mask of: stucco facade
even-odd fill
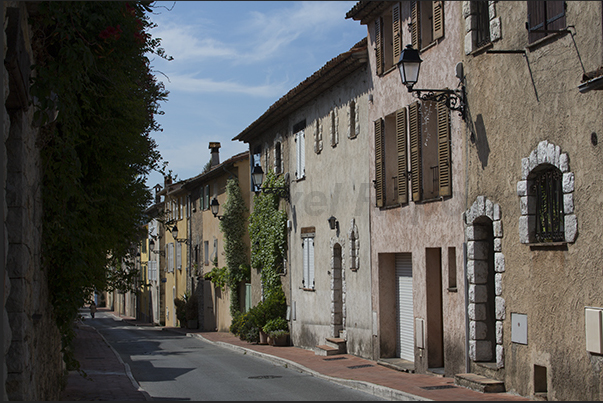
[[[430,369],[450,375],[465,371],[465,292],[463,271],[464,229],[462,216],[465,206],[464,122],[458,113],[425,101],[418,102],[402,83],[396,64],[402,48],[408,44],[420,49],[421,65],[419,80],[414,87],[432,89],[457,88],[459,80],[455,75],[455,66],[462,59],[461,4],[456,2],[360,2],[346,15],[368,27],[368,48],[377,50],[369,53],[371,84],[368,117],[371,126],[368,137],[369,179],[376,185],[370,187],[370,223],[372,306],[376,342],[373,353],[374,359],[399,357],[406,361],[411,370],[424,373]],[[440,26],[429,26],[437,20]],[[438,145],[432,144],[440,138]]]
[[[603,156],[598,140],[603,132],[603,94],[602,90],[582,91],[583,76],[603,66],[602,2],[564,2],[556,12],[557,22],[550,22],[545,38],[534,40],[526,29],[526,20],[535,25],[531,2],[489,2],[490,40],[480,46],[475,45],[473,20],[480,16],[475,3],[464,1],[463,6],[464,58],[468,103],[468,125],[464,140],[467,145],[467,179],[465,225],[467,241],[475,254],[468,257],[469,281],[476,297],[469,305],[468,315],[474,329],[495,332],[495,356],[483,357],[484,350],[493,348],[478,334],[471,334],[470,371],[504,381],[506,390],[537,399],[560,400],[600,400],[603,396],[603,356],[587,344],[587,332],[594,325],[587,320],[587,310],[600,317],[603,304],[601,290],[603,257],[600,250],[602,221],[600,213],[603,182],[598,174]],[[553,172],[553,183],[559,183],[559,189],[549,196],[560,199],[560,217],[557,222],[557,236],[552,243],[536,226],[544,205],[543,196],[538,194],[538,181],[544,171]],[[481,319],[477,313],[488,304],[494,309],[495,321]],[[492,275],[492,282],[480,281],[477,277]],[[477,257],[480,253],[491,260]]]

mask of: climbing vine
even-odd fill
[[[249,234],[252,247],[251,254],[251,267],[261,270],[261,279],[264,289],[264,295],[266,299],[272,293],[281,288],[280,274],[283,272],[287,246],[286,222],[287,218],[285,210],[279,210],[280,198],[276,193],[260,193],[254,197],[254,209],[249,219]],[[285,187],[285,182],[284,176],[277,177],[272,172],[268,172],[262,188]]]
[[[168,59],[160,45],[160,39],[151,37],[149,30],[155,26],[147,15],[153,11],[153,2],[37,2],[37,11],[30,19],[35,62],[31,91],[37,110],[35,118],[42,126],[39,141],[42,159],[43,205],[43,266],[48,275],[51,302],[56,322],[62,334],[65,348],[73,338],[72,324],[81,306],[97,291],[131,289],[137,273],[131,263],[134,259],[132,247],[140,238],[145,209],[152,197],[144,182],[152,170],[163,172],[165,168],[155,142],[149,135],[161,129],[154,116],[161,114],[159,103],[166,100],[168,93],[154,75],[149,57],[156,56]],[[56,121],[49,122],[52,110],[58,110]]]

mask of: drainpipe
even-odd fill
[[[464,302],[465,309],[464,313],[465,317],[465,365],[466,373],[470,373],[469,345],[469,330],[468,307],[468,290],[467,267],[467,244],[465,241],[463,244],[463,248],[464,286],[464,294],[465,304]]]

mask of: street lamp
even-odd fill
[[[149,247],[150,251],[161,256],[165,256],[165,252],[160,250],[159,251],[155,251],[154,249],[155,247],[155,243],[154,239],[150,239],[149,243]]]
[[[266,187],[262,188],[263,180],[263,176],[264,172],[260,165],[255,165],[255,166],[252,172],[252,178],[254,189],[259,189],[256,190],[256,194],[260,192],[265,193],[269,193],[276,194],[280,197],[284,198],[288,202],[290,201],[289,188],[289,175],[287,172],[285,175],[285,186],[280,187],[278,186]]]
[[[210,203],[210,207],[211,211],[215,218],[217,218],[222,221],[223,217],[218,215],[219,211],[219,203],[216,197],[214,197]]]
[[[178,239],[177,234],[178,236],[178,232],[177,223],[171,230],[172,235],[175,241],[182,243],[188,243],[188,239],[184,238],[180,239]]]
[[[447,107],[452,110],[458,111],[464,121],[466,117],[466,99],[465,88],[462,84],[463,79],[462,64],[458,63],[456,69],[456,75],[461,81],[461,85],[460,89],[450,90],[452,89],[413,89],[418,80],[422,60],[419,55],[419,51],[415,49],[409,44],[401,53],[397,66],[400,73],[401,81],[407,88],[409,92],[414,92],[418,98],[424,101],[434,101],[438,102],[445,101]],[[428,93],[422,96],[421,92]]]

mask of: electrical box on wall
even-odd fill
[[[528,334],[527,329],[527,314],[511,313],[512,332],[511,339],[512,337],[512,342],[520,344],[527,344],[527,338]]]
[[[419,348],[425,348],[424,337],[424,320],[420,318],[415,318],[415,339],[416,347]]]
[[[592,353],[599,354],[603,354],[603,308],[597,308],[585,307],[585,321],[586,343],[586,350]]]

